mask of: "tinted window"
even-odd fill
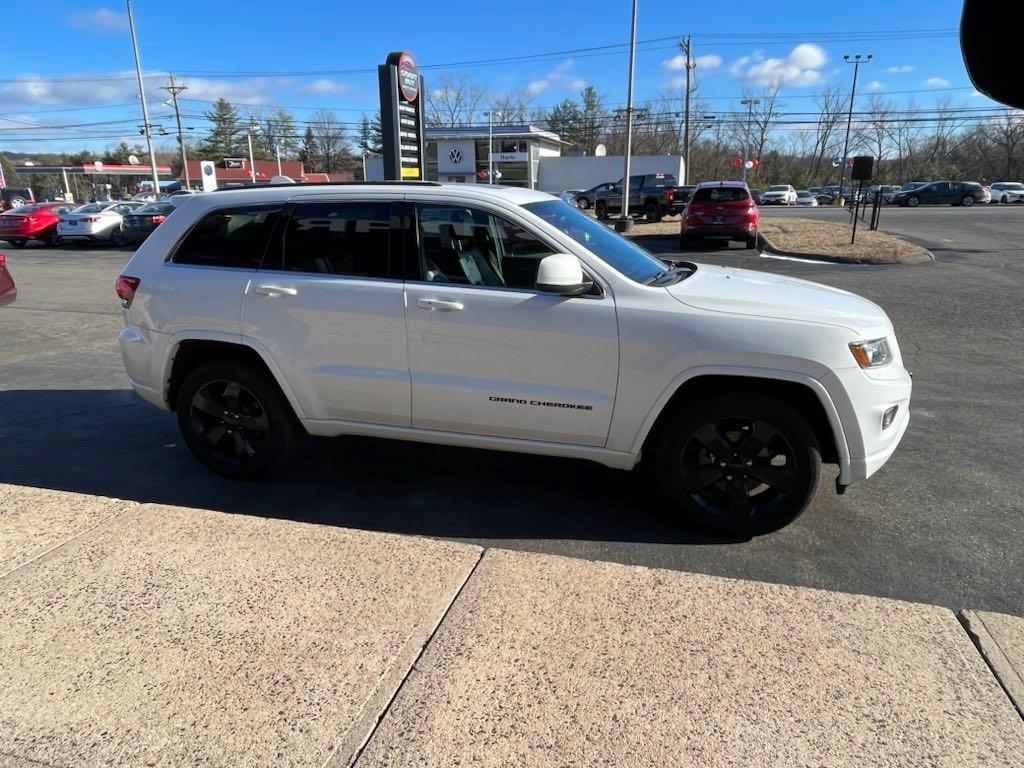
[[[514,224],[480,210],[461,207],[422,205],[419,216],[420,238],[425,276],[428,281],[516,288],[534,289],[539,260],[554,252],[532,234]]]
[[[773,185],[768,188],[768,191],[773,192],[783,191],[784,192],[789,190],[789,185]]]
[[[693,202],[724,202],[741,201],[749,199],[749,194],[746,189],[739,187],[713,187],[711,188],[703,188],[696,190],[692,198]]]
[[[210,212],[203,217],[188,234],[175,253],[173,259],[174,263],[252,269],[258,268],[280,210],[276,208],[245,207],[236,209],[224,209]]]
[[[367,277],[389,277],[389,246],[391,227],[390,202],[318,202],[297,204],[289,220],[284,237],[284,269],[289,271]]]
[[[168,214],[174,210],[174,206],[172,204],[163,202],[153,203],[141,207],[135,210],[135,213],[142,214]]]
[[[664,272],[665,264],[643,249],[617,234],[601,223],[560,200],[550,200],[526,204],[523,207],[575,240],[620,273],[637,282],[645,282]]]

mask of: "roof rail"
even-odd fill
[[[441,182],[433,181],[407,180],[394,180],[390,181],[352,181],[330,182],[296,182],[256,183],[249,182],[225,187],[219,187],[215,191],[227,191],[244,189],[283,188],[334,187],[391,185],[408,186],[442,186]]]

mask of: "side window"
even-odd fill
[[[420,242],[426,281],[531,289],[535,287],[539,260],[554,252],[526,230],[499,217],[474,209],[450,206],[421,205],[419,211]]]
[[[248,269],[258,269],[280,211],[278,207],[241,207],[236,209],[224,209],[209,212],[196,224],[179,246],[172,259],[173,263]]]
[[[391,224],[390,202],[317,202],[296,204],[286,228],[284,238],[283,268],[288,271],[364,277],[389,278],[389,255]]]

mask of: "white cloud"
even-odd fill
[[[73,74],[62,78],[45,78],[41,80],[30,74],[17,75],[11,82],[0,83],[0,103],[18,108],[25,106],[44,107],[87,106],[137,101],[138,89],[134,71],[123,71],[102,75]],[[182,98],[213,101],[221,97],[240,104],[265,103],[273,98],[269,93],[292,82],[287,78],[254,78],[246,80],[220,80],[200,78],[187,78],[182,81],[189,89]],[[157,88],[167,83],[167,74],[163,72],[144,73],[147,94],[152,100],[163,94]]]
[[[704,70],[717,68],[722,64],[722,60],[721,56],[713,54],[693,57],[693,64],[697,67]],[[662,68],[672,71],[685,71],[686,58],[682,53],[669,59],[662,61]]]
[[[349,84],[325,78],[321,78],[311,82],[302,86],[297,89],[297,93],[308,95],[327,95],[340,94],[350,91],[351,87]]]
[[[662,61],[662,67],[672,71],[680,71],[685,69],[686,58],[683,54],[679,54],[671,58]]]
[[[98,8],[91,10],[74,12],[68,19],[68,23],[76,28],[104,34],[128,31],[128,18],[126,13],[119,13],[106,8]]]
[[[709,54],[707,55],[699,56],[695,57],[694,61],[698,68],[705,69],[705,70],[719,67],[722,63],[722,57],[714,54]]]
[[[577,76],[571,78],[570,73],[575,61],[570,58],[560,63],[550,72],[545,76],[529,82],[525,89],[529,95],[538,95],[548,91],[557,86],[566,89],[574,91],[582,90],[587,84],[586,80]]]
[[[767,58],[759,51],[750,56],[739,57],[730,67],[731,74],[736,78],[765,87],[781,87],[786,85],[803,86],[815,85],[823,80],[821,69],[828,61],[827,55],[822,47],[812,43],[803,43],[794,47],[786,58]]]
[[[946,87],[950,85],[949,81],[943,78],[939,77],[929,77],[925,82],[925,86],[935,88]]]
[[[889,73],[908,73],[914,71],[915,67],[912,65],[906,64],[908,65],[897,65],[888,67],[885,71]]]
[[[675,76],[665,83],[665,86],[673,90],[680,90],[686,87],[686,80],[685,76]]]
[[[868,90],[880,90],[885,87],[883,83],[877,80],[872,80],[866,86]]]

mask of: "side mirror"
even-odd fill
[[[564,296],[579,296],[589,291],[592,283],[585,281],[581,265],[575,256],[568,254],[552,254],[542,259],[539,263],[536,282],[536,286],[538,290]]]

